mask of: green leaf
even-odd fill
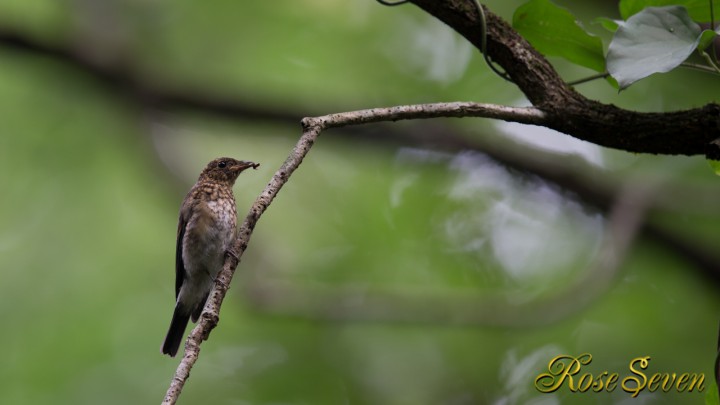
[[[710,166],[713,171],[716,175],[720,176],[720,161],[716,160],[709,160],[708,158],[707,162]]]
[[[614,88],[614,89],[621,90],[619,85],[616,79],[615,79],[611,76],[607,76],[606,80],[610,86]]]
[[[670,71],[685,61],[690,54],[695,50],[701,38],[701,27],[690,19],[685,8],[680,6],[656,7],[647,8],[633,16],[618,28],[610,44],[607,59],[608,72],[617,80],[621,89],[625,88],[636,81],[655,73],[661,73]]]
[[[701,35],[700,39],[697,46],[697,49],[704,50],[710,46],[712,42],[715,38],[718,35],[716,31],[708,30],[704,30]]]
[[[709,3],[708,0],[621,0],[619,3],[619,10],[623,19],[627,19],[647,7],[655,7],[673,5],[685,6],[690,16],[694,21],[701,22],[710,22],[711,20]],[[720,0],[713,0],[713,4],[715,12],[715,21],[718,21],[718,14],[720,11]]]
[[[613,32],[617,30],[619,26],[622,21],[619,21],[615,20],[605,17],[598,17],[593,21],[598,24],[599,24],[608,31]]]
[[[513,27],[539,51],[545,55],[560,56],[572,62],[599,72],[605,71],[605,61],[603,53],[602,40],[586,32],[578,23],[574,16],[567,10],[556,5],[548,0],[530,0],[516,10],[513,16]]]

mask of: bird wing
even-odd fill
[[[178,296],[185,277],[185,269],[182,252],[183,250],[183,239],[184,239],[187,222],[187,215],[185,215],[185,207],[183,206],[180,212],[178,224],[176,248],[176,300]]]

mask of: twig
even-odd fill
[[[481,24],[481,45],[480,50],[487,65],[490,69],[500,77],[509,82],[512,82],[512,80],[507,73],[499,70],[493,63],[490,57],[487,52],[487,21],[483,7],[478,0],[474,0],[474,3],[477,9]]]
[[[680,67],[682,67],[695,70],[700,71],[707,73],[717,74],[717,70],[709,66],[693,63],[688,62],[684,62],[680,64]]]
[[[393,121],[413,119],[423,119],[443,117],[478,117],[496,119],[527,124],[542,125],[546,122],[546,113],[534,107],[511,107],[499,105],[469,102],[449,102],[447,103],[437,103],[399,106],[382,108],[377,108],[332,114],[320,117],[303,119],[303,126],[310,126],[321,125],[323,129],[328,128],[386,121]]]

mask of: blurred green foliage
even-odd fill
[[[602,217],[538,180],[518,175],[476,153],[453,154],[335,135],[326,132],[260,221],[223,308],[220,325],[202,347],[201,356],[181,398],[181,403],[248,404],[415,404],[626,403],[627,392],[537,394],[532,383],[554,355],[593,353],[592,373],[607,370],[627,374],[631,358],[652,355],[650,372],[702,372],[712,379],[719,301],[716,288],[686,262],[648,240],[634,244],[614,284],[595,301],[563,320],[538,326],[518,325],[504,311],[505,305],[552,297],[585,273],[604,235]],[[206,161],[223,154],[263,163],[259,169],[242,175],[235,189],[241,218],[300,135],[298,125],[222,118],[197,112],[148,110],[77,69],[51,57],[0,48],[0,310],[5,326],[0,338],[0,404],[70,403],[74,404],[159,403],[178,362],[158,353],[173,307],[175,231],[178,205]],[[387,9],[370,0],[343,2],[308,0],[300,2],[174,1],[34,1],[0,2],[0,24],[54,44],[87,44],[97,57],[113,64],[118,54],[145,81],[172,88],[194,89],[301,115],[399,104],[467,99],[498,103],[522,103],[520,92],[490,73],[477,53],[446,27],[411,6]],[[619,95],[603,82],[581,87],[588,96],[638,110],[667,110],[699,105],[712,100],[720,87],[714,77],[679,72],[670,77],[651,77]],[[717,182],[701,158],[638,156],[602,150],[607,176],[652,176],[699,184]],[[656,218],[716,249],[718,217],[689,213]],[[493,124],[480,120],[442,121],[477,137],[505,138]],[[641,393],[654,404],[703,403],[704,394]],[[520,2],[497,2],[487,5],[508,19]],[[553,59],[563,74],[574,78],[589,72]],[[493,313],[488,322],[463,322],[478,313]],[[477,302],[494,303],[493,308],[475,308]]]

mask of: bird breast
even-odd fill
[[[225,252],[233,241],[235,235],[236,221],[234,206],[226,200],[212,200],[203,202],[195,206],[195,210],[188,225],[185,236],[183,258],[185,265],[190,277],[204,273],[215,276],[221,268]]]

